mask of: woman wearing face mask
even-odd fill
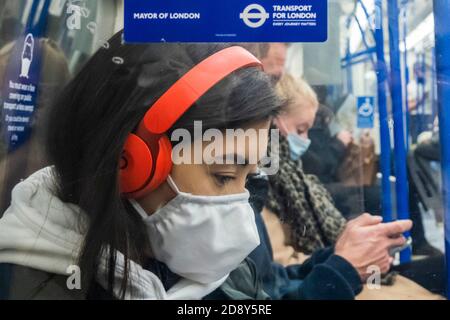
[[[269,177],[270,183],[269,195],[264,216],[269,226],[269,233],[273,234],[275,259],[284,264],[295,262],[302,262],[304,256],[296,254],[290,248],[282,245],[283,235],[270,229],[271,226],[277,226],[279,219],[282,223],[286,233],[292,240],[292,245],[295,251],[309,254],[318,249],[326,247],[334,243],[339,235],[345,227],[346,221],[334,206],[328,193],[314,176],[303,174],[301,156],[306,152],[311,143],[308,137],[308,130],[313,126],[315,117],[319,104],[315,93],[307,83],[300,79],[295,79],[287,73],[277,85],[277,91],[280,96],[290,101],[287,109],[275,119],[274,123],[280,130],[282,136],[280,146],[280,169],[277,174]]]
[[[280,166],[277,174],[268,177],[269,182],[268,195],[264,198],[265,208],[261,211],[268,230],[273,251],[274,260],[286,266],[305,262],[307,256],[328,247],[332,248],[331,252],[344,257],[355,266],[359,266],[360,275],[364,280],[366,269],[360,266],[380,265],[382,272],[388,271],[393,260],[388,253],[388,248],[397,246],[391,240],[397,243],[405,244],[405,239],[398,232],[385,231],[380,217],[371,217],[366,214],[348,223],[334,206],[330,195],[315,176],[307,175],[302,171],[301,157],[309,146],[308,131],[313,124],[315,115],[318,109],[318,103],[316,95],[306,82],[286,74],[281,79],[276,88],[279,96],[288,101],[288,105],[273,122],[280,130]],[[341,246],[351,232],[352,227],[370,228],[371,225],[376,226],[378,240],[374,240],[375,245],[370,251],[377,251],[384,252],[383,257],[376,263],[369,258],[366,254],[358,253],[358,241]],[[396,225],[392,225],[394,229],[409,229],[411,225],[410,221],[403,221]],[[382,245],[377,249],[377,242],[382,243],[386,242],[387,246]],[[352,261],[353,257],[360,261]]]
[[[64,91],[50,113],[47,145],[49,158],[53,165],[37,172],[15,187],[10,206],[0,221],[0,266],[10,273],[9,284],[1,283],[2,289],[12,299],[197,299],[210,298],[233,299],[263,299],[268,296],[261,290],[253,265],[246,257],[259,243],[253,212],[248,202],[249,194],[245,187],[246,177],[256,170],[257,163],[172,163],[171,148],[178,145],[169,138],[178,128],[194,135],[194,121],[201,121],[203,131],[210,129],[237,129],[268,130],[272,119],[282,106],[258,60],[242,48],[216,45],[122,45],[120,32],[111,40],[109,49],[100,49]],[[244,148],[223,142],[233,150],[232,158],[251,159],[256,151],[250,145],[260,145],[263,135],[257,134],[252,142]],[[122,57],[124,64],[114,64],[112,57]],[[219,158],[230,155],[214,154]],[[193,141],[184,152],[193,147]]]
[[[287,268],[282,268],[276,264],[272,264],[272,268],[277,271],[275,276],[269,276],[262,271],[265,289],[274,297],[298,297],[299,283],[292,280],[302,280],[301,286],[307,287],[320,285],[320,280],[312,280],[311,261],[320,260],[338,275],[348,274],[345,265],[331,263],[334,256],[342,256],[357,269],[362,279],[367,278],[367,269],[371,266],[379,266],[382,273],[386,274],[391,268],[392,258],[388,251],[406,241],[397,230],[411,229],[411,221],[400,221],[388,224],[381,224],[381,218],[375,217],[364,214],[348,223],[334,206],[329,194],[316,177],[303,173],[301,158],[309,146],[308,131],[313,124],[318,107],[318,102],[315,94],[306,82],[300,79],[296,79],[286,74],[277,85],[277,92],[284,99],[289,101],[288,105],[274,121],[282,135],[280,143],[280,168],[277,174],[269,176],[268,195],[263,197],[264,208],[262,213],[272,247],[274,260]],[[442,269],[438,261],[430,261],[432,268],[425,272],[413,264],[394,269],[405,277],[386,277],[382,283],[395,286],[383,286],[383,290],[376,292],[365,289],[358,299],[384,299],[389,296],[398,299],[434,299],[439,298],[406,278],[413,280],[434,293],[442,293]],[[378,259],[370,255],[375,252],[382,252],[390,258]],[[365,247],[365,253],[360,252],[362,243],[373,243],[372,249]],[[393,231],[387,231],[386,226],[393,227]],[[315,294],[317,290],[310,290],[309,294]],[[404,292],[409,292],[409,297],[405,296]],[[349,241],[354,236],[356,241]],[[330,285],[329,281],[322,286]],[[313,255],[307,260],[307,255]],[[321,279],[327,278],[322,274]]]

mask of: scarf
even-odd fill
[[[306,254],[310,254],[318,249],[326,247],[334,244],[345,226],[346,220],[342,215],[335,207],[331,196],[316,176],[305,174],[302,169],[301,160],[297,161],[291,161],[288,140],[284,137],[280,136],[279,170],[277,174],[269,176],[270,187],[266,203],[266,207],[277,215],[281,222],[288,225],[291,230],[290,238],[291,244],[295,250],[302,252]]]

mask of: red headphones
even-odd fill
[[[129,198],[140,198],[154,190],[165,181],[172,168],[172,148],[170,140],[166,133],[185,112],[201,97],[210,89],[223,79],[238,69],[249,67],[262,67],[261,62],[249,52],[242,47],[234,46],[222,50],[205,59],[189,71],[169,88],[149,109],[139,124],[135,133],[130,133],[125,143],[120,164],[120,192]]]

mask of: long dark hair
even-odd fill
[[[79,262],[85,287],[91,285],[98,270],[100,255],[106,252],[109,258],[107,275],[108,291],[112,294],[117,250],[124,255],[126,269],[130,260],[143,264],[150,251],[144,224],[139,216],[119,193],[118,174],[119,161],[123,145],[128,134],[133,131],[149,107],[181,76],[205,58],[226,47],[218,44],[159,44],[139,45],[121,44],[121,31],[109,41],[109,49],[101,48],[90,60],[65,89],[50,113],[47,146],[49,159],[55,167],[55,174],[58,185],[58,195],[63,201],[77,204],[88,219],[82,251],[79,257]],[[273,90],[267,76],[257,68],[247,68],[233,73],[205,94],[172,128],[185,128],[192,131],[194,121],[202,121],[203,129],[214,128],[221,129],[238,127],[275,116],[282,105]],[[125,269],[125,276],[122,283],[122,299],[127,288],[129,271]]]

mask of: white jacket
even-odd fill
[[[82,246],[87,223],[86,217],[77,205],[62,202],[55,194],[55,187],[52,167],[48,167],[38,171],[17,185],[13,188],[11,204],[0,221],[0,263],[9,263],[23,266],[54,274],[71,276],[74,268],[68,268],[77,264],[77,258]],[[183,279],[166,292],[159,278],[154,274],[131,261],[130,285],[125,299],[200,299],[213,291],[223,283],[225,279],[206,285]],[[117,252],[116,283],[120,285],[123,274],[123,254]],[[105,277],[105,268],[107,259],[103,257],[100,261],[100,271],[96,281],[106,288]],[[119,293],[118,286],[114,291],[117,297]]]

